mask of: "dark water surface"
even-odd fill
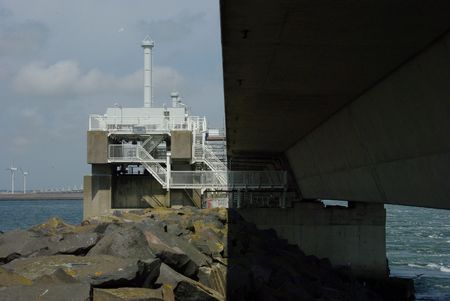
[[[392,275],[415,278],[416,300],[450,300],[450,210],[445,210],[386,205],[387,213],[387,226],[386,233],[387,253],[390,265]]]
[[[388,258],[392,275],[406,277],[415,278],[417,300],[435,300],[439,301],[450,300],[450,210],[429,209],[400,206],[386,205],[387,213],[387,221],[386,238]],[[69,223],[78,225],[82,219],[82,201],[72,200],[51,201],[41,200],[34,201],[0,201],[0,231],[6,231],[18,228],[28,228],[33,225],[41,223],[54,216],[59,216]]]
[[[9,201],[0,201],[0,231],[4,232],[18,228],[26,229],[32,226],[43,222],[47,220],[51,217],[59,217],[71,224],[79,224],[82,219],[82,200],[77,200],[13,200]]]

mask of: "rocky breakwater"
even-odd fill
[[[328,260],[320,260],[313,256],[307,256],[298,248],[277,237],[276,232],[268,230],[262,231],[242,219],[236,212],[225,209],[198,209],[186,207],[175,209],[150,209],[126,212],[117,212],[110,216],[99,216],[85,221],[79,226],[69,225],[56,218],[26,230],[17,230],[0,234],[0,300],[92,300],[96,301],[137,300],[361,300],[382,300],[379,296],[362,285],[345,269],[334,269]]]

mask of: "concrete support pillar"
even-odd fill
[[[83,218],[85,219],[89,217],[107,214],[110,212],[111,205],[112,187],[112,175],[102,174],[104,175],[90,175],[84,176],[83,209]]]
[[[169,194],[153,176],[131,175],[125,175],[123,176],[118,176],[113,178],[113,184],[111,208],[115,209],[136,208],[161,207],[169,207]]]
[[[325,208],[320,202],[311,202],[307,203],[295,203],[294,207],[286,209],[276,208],[258,208],[238,209],[245,219],[256,224],[260,228],[264,229],[273,228],[282,237],[286,239],[291,243],[296,244],[308,255],[314,255],[320,258],[329,258],[333,265],[343,265],[350,266],[354,274],[359,277],[381,279],[386,278],[388,274],[385,243],[385,232],[386,214],[383,204],[359,203],[353,202],[351,207],[333,206]]]

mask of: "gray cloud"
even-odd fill
[[[149,33],[155,41],[154,70],[154,101],[159,107],[163,101],[170,101],[169,93],[176,89],[195,115],[207,115],[209,124],[221,124],[223,109],[222,79],[220,65],[220,41],[218,1],[202,0],[187,2],[182,0],[170,1],[158,1],[138,0],[132,2],[99,0],[60,1],[54,0],[30,1],[0,0],[0,117],[0,140],[5,142],[1,150],[0,167],[7,167],[12,163],[32,171],[28,184],[30,188],[67,186],[81,183],[82,175],[89,173],[89,167],[86,163],[86,132],[89,113],[102,114],[116,102],[126,107],[141,107],[143,102],[142,53],[140,42]],[[9,187],[9,173],[0,171],[0,190]]]
[[[205,13],[202,12],[191,14],[184,12],[179,14],[175,17],[168,19],[147,21],[143,20],[138,21],[137,27],[142,33],[144,35],[151,32],[151,36],[154,40],[161,41],[178,41],[186,37],[193,31],[195,26],[205,22]]]
[[[84,73],[77,62],[72,60],[67,61],[61,61],[51,65],[47,65],[41,62],[34,62],[27,65],[20,69],[14,79],[14,88],[17,93],[30,96],[45,96],[49,97],[73,95],[77,96],[120,93],[133,94],[142,90],[143,70],[138,70],[132,73],[121,76],[115,76],[101,71],[97,69],[92,69]],[[166,66],[164,67],[155,66],[153,79],[155,86],[162,90],[169,90],[183,84],[184,79],[175,69]]]
[[[11,11],[8,9],[0,5],[0,17],[5,18],[5,17],[9,17],[13,15]]]
[[[29,56],[42,48],[47,40],[49,35],[49,29],[43,23],[35,21],[27,21],[22,23],[4,24],[0,24],[0,57],[4,56],[11,57]]]

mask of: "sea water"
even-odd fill
[[[387,215],[386,238],[388,260],[390,265],[391,275],[402,277],[414,278],[416,289],[416,300],[434,300],[439,301],[450,300],[450,210],[428,209],[402,206],[386,205]],[[35,201],[0,201],[0,231],[6,231],[18,228],[26,229],[33,225],[41,223],[54,216],[59,216],[69,223],[78,224],[82,221],[82,201],[66,200],[57,201],[53,200],[37,200]]]
[[[61,217],[65,222],[73,224],[79,224],[82,220],[82,200],[12,200],[10,201],[0,201],[0,231],[7,231],[19,228],[26,229],[34,225],[42,223],[49,219],[51,217]]]
[[[386,240],[387,254],[391,271],[391,275],[403,277],[415,278],[416,300],[450,300],[450,210],[445,210],[386,205],[387,217]]]

